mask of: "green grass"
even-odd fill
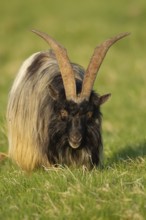
[[[22,2],[15,0],[8,2],[7,0],[0,2],[0,78],[0,151],[6,152],[8,148],[6,129],[5,116],[8,94],[13,80],[23,60],[28,57],[31,53],[41,50],[46,50],[48,46],[28,30],[35,28],[46,32],[54,37],[67,48],[71,60],[80,64],[86,67],[95,46],[105,39],[121,32],[129,31],[132,34],[118,43],[111,48],[99,72],[95,85],[95,90],[102,94],[108,92],[112,92],[112,97],[106,105],[102,107],[103,119],[103,130],[104,152],[105,161],[104,168],[95,170],[90,172],[80,169],[71,169],[65,168],[35,171],[31,174],[26,174],[10,161],[3,161],[0,165],[0,219],[10,220],[11,219],[34,219],[38,220],[51,219],[94,219],[102,220],[106,219],[143,220],[146,218],[146,127],[145,123],[146,109],[146,75],[145,71],[146,67],[145,57],[146,45],[145,19],[146,9],[146,5],[145,0],[121,1],[98,1],[94,0],[86,1],[81,0],[75,1],[68,0],[56,1],[58,0],[30,1],[26,0]]]

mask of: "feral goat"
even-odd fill
[[[43,38],[50,46],[52,50],[45,52],[39,52],[34,54],[25,61],[21,67],[11,89],[9,97],[7,112],[8,133],[9,145],[9,156],[23,169],[29,171],[42,166],[48,167],[52,166],[63,165],[77,167],[84,166],[90,169],[101,164],[103,147],[102,145],[101,122],[101,117],[100,106],[108,100],[111,94],[107,94],[100,96],[92,90],[97,73],[104,58],[108,50],[115,42],[128,35],[128,33],[124,33],[107,40],[100,45],[96,47],[88,67],[86,71],[78,64],[71,63],[68,57],[67,52],[63,47],[52,38],[46,34],[35,30],[32,31]]]

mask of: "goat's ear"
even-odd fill
[[[99,97],[99,105],[102,105],[103,104],[108,100],[111,95],[110,93],[108,94],[106,94]]]
[[[49,85],[49,93],[53,100],[57,100],[59,96],[59,94],[57,90],[56,91],[52,85]]]

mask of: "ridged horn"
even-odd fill
[[[107,52],[112,45],[119,40],[129,35],[131,33],[125,32],[127,33],[122,33],[116,36],[105,41],[100,45],[96,47],[92,56],[90,62],[86,71],[85,74],[82,86],[82,90],[81,92],[80,99],[83,100],[85,99],[88,100],[90,96],[92,88],[93,88],[94,82],[96,78],[98,71],[102,63]]]
[[[37,30],[32,30],[32,32],[33,32],[45,40],[50,46],[53,50],[56,56],[59,66],[63,82],[65,91],[66,99],[69,100],[76,100],[76,87],[75,78],[72,66],[71,67],[70,61],[68,57],[66,49],[55,40],[51,37],[45,33],[41,32]]]

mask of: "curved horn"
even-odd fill
[[[36,30],[32,30],[32,32],[33,32],[44,39],[51,47],[54,51],[58,62],[61,73],[64,86],[66,97],[67,100],[75,100],[76,98],[76,87],[75,78],[72,66],[71,66],[67,53],[66,49],[57,42],[51,37],[45,33]]]
[[[121,39],[129,35],[131,33],[122,33],[114,37],[107,40],[100,45],[95,48],[93,55],[91,58],[91,59],[85,74],[82,86],[82,91],[80,96],[81,100],[85,99],[88,100],[90,96],[93,85],[97,75],[99,69],[109,48],[116,42]]]

